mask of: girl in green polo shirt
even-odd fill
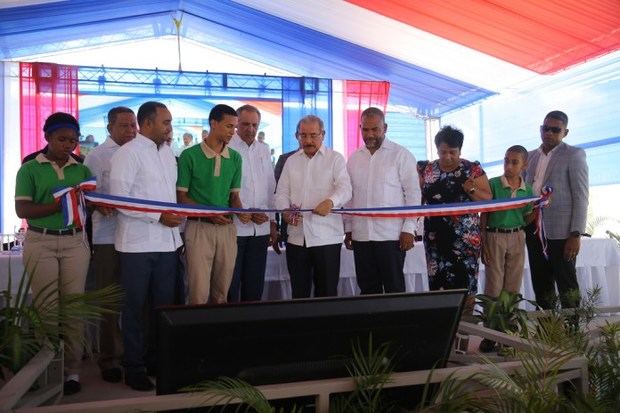
[[[27,271],[31,276],[31,288],[35,298],[46,286],[57,282],[57,294],[83,293],[90,259],[90,251],[81,227],[64,226],[60,203],[55,202],[52,194],[54,189],[60,186],[74,186],[91,176],[89,169],[70,156],[79,142],[80,130],[79,124],[73,116],[67,113],[57,112],[48,117],[43,129],[48,146],[46,151],[39,153],[34,159],[24,163],[17,173],[16,184],[15,205],[17,216],[26,219],[29,225],[24,246],[24,263]],[[80,391],[79,374],[83,349],[81,337],[83,326],[79,326],[75,336],[66,338],[64,395],[72,394]],[[44,291],[44,296],[50,292]]]

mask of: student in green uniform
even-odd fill
[[[481,215],[482,260],[485,265],[485,295],[496,297],[504,290],[514,293],[519,293],[522,283],[525,254],[525,236],[524,227],[533,219],[531,203],[524,207],[510,210],[485,213]],[[517,145],[509,147],[506,152],[504,160],[504,175],[488,180],[494,199],[505,199],[529,197],[533,196],[532,187],[526,183],[522,175],[527,166],[528,151],[522,146]],[[480,345],[480,350],[484,352],[492,350],[495,344],[493,341],[484,339]]]
[[[60,186],[74,186],[91,176],[89,169],[70,156],[79,142],[80,128],[76,119],[70,114],[58,112],[48,117],[43,128],[48,146],[47,152],[38,154],[36,158],[23,164],[17,173],[15,199],[16,216],[27,220],[28,226],[24,248],[24,262],[27,272],[32,276],[31,287],[35,296],[51,283],[57,282],[57,294],[83,293],[89,264],[90,252],[85,235],[79,227],[64,225],[60,204],[55,201],[52,194],[54,189]],[[65,374],[64,395],[74,394],[81,390],[79,375],[83,350],[81,338],[76,335],[65,338]]]

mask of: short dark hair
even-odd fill
[[[437,148],[441,143],[445,143],[448,147],[461,149],[463,144],[464,138],[463,132],[460,130],[449,125],[441,128],[439,132],[435,136],[434,142]]]
[[[309,123],[316,122],[318,123],[322,133],[323,131],[324,133],[324,123],[321,118],[315,115],[307,115],[302,118],[299,121],[296,128],[296,135],[298,134],[300,129],[300,125],[303,123]]]
[[[45,135],[49,135],[51,133],[55,130],[62,128],[70,128],[76,131],[77,135],[80,136],[80,126],[76,118],[72,115],[68,113],[62,112],[55,112],[47,118],[44,124],[43,129]]]
[[[556,110],[548,113],[545,117],[545,119],[554,119],[559,120],[564,123],[565,127],[569,126],[568,125],[568,117],[565,113],[561,111]]]
[[[113,124],[116,120],[119,114],[124,113],[129,113],[134,114],[133,110],[127,107],[123,106],[118,106],[109,110],[107,117],[108,121],[108,124]]]
[[[142,126],[147,119],[153,120],[156,115],[158,107],[159,108],[168,110],[167,109],[166,105],[160,102],[154,101],[147,101],[141,105],[138,111],[137,117],[138,125]]]
[[[383,123],[385,123],[385,115],[383,111],[378,108],[374,107],[369,107],[363,111],[360,117],[361,119],[368,116],[374,116],[378,117],[382,119]]]
[[[240,116],[243,111],[255,112],[258,116],[260,121],[261,117],[261,114],[259,110],[259,109],[252,105],[248,104],[247,104],[237,108],[236,112],[237,116]]]
[[[208,119],[209,123],[213,120],[220,122],[223,119],[225,115],[228,115],[237,117],[237,112],[231,107],[227,105],[223,104],[219,104],[214,106],[211,110],[209,114],[209,118]]]
[[[524,162],[528,161],[528,152],[526,148],[520,145],[513,145],[506,150],[506,153],[517,153],[521,155]]]

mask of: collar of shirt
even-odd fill
[[[508,181],[504,174],[500,177],[500,181],[503,187],[506,188],[511,188],[511,186]],[[526,188],[524,179],[521,176],[520,179],[520,186],[515,190],[525,190]]]
[[[316,153],[311,157],[307,156],[305,152],[304,153],[303,148],[297,152],[293,155],[291,156],[302,156],[310,160],[315,156],[319,154],[322,154],[320,155],[324,156],[327,150],[327,149],[324,144],[321,144],[321,145]]]
[[[153,147],[157,150],[159,151],[163,145],[167,145],[164,142],[159,148],[153,140],[139,133],[137,133],[135,140],[137,140],[140,144],[145,145],[149,147]]]
[[[218,153],[211,149],[204,141],[200,143],[201,148],[206,157],[210,159],[219,156],[221,156],[225,158],[230,158],[230,154],[229,152],[228,145],[224,147],[221,153]]]
[[[378,147],[377,151],[382,150],[390,150],[394,148],[394,144],[386,137],[379,148]],[[361,149],[370,155],[372,155],[369,150],[364,144],[361,148]]]
[[[35,159],[41,164],[46,163],[52,163],[45,155],[44,153],[39,153],[36,157]],[[67,161],[63,167],[64,168],[70,165],[74,164],[78,164],[78,162],[71,156],[69,156]]]
[[[561,142],[553,148],[546,154],[545,153],[542,148],[542,144],[540,147],[539,145],[538,151],[542,157],[543,156],[550,157],[560,146],[564,142]]]
[[[107,148],[114,148],[121,147],[109,136],[108,136],[101,146]]]

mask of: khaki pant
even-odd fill
[[[502,289],[514,293],[519,293],[522,283],[525,254],[525,231],[519,231],[511,233],[486,232],[486,237],[483,244],[483,248],[488,252],[489,260],[485,267],[485,295],[493,297],[497,297]]]
[[[189,304],[203,304],[208,302],[225,303],[232,278],[235,265],[237,250],[236,227],[232,224],[220,225],[200,221],[188,220],[185,231],[185,240],[187,267],[187,274],[189,294]]]
[[[31,276],[31,289],[35,298],[44,290],[42,297],[52,292],[48,299],[55,300],[60,295],[84,292],[86,276],[88,271],[90,256],[90,251],[82,232],[72,235],[66,235],[58,236],[28,231],[24,245],[24,263],[26,270]],[[74,334],[65,337],[65,375],[78,374],[80,370],[83,351],[83,323],[78,323],[74,329]],[[46,288],[50,283],[54,286]]]
[[[120,361],[123,352],[122,339],[119,323],[119,314],[105,314],[100,324],[99,340],[100,350],[100,355],[98,360],[98,364],[101,370],[120,367]],[[112,285],[120,285],[119,260],[118,254],[113,244],[93,245],[94,256],[92,261],[95,280],[95,288],[100,289]]]

